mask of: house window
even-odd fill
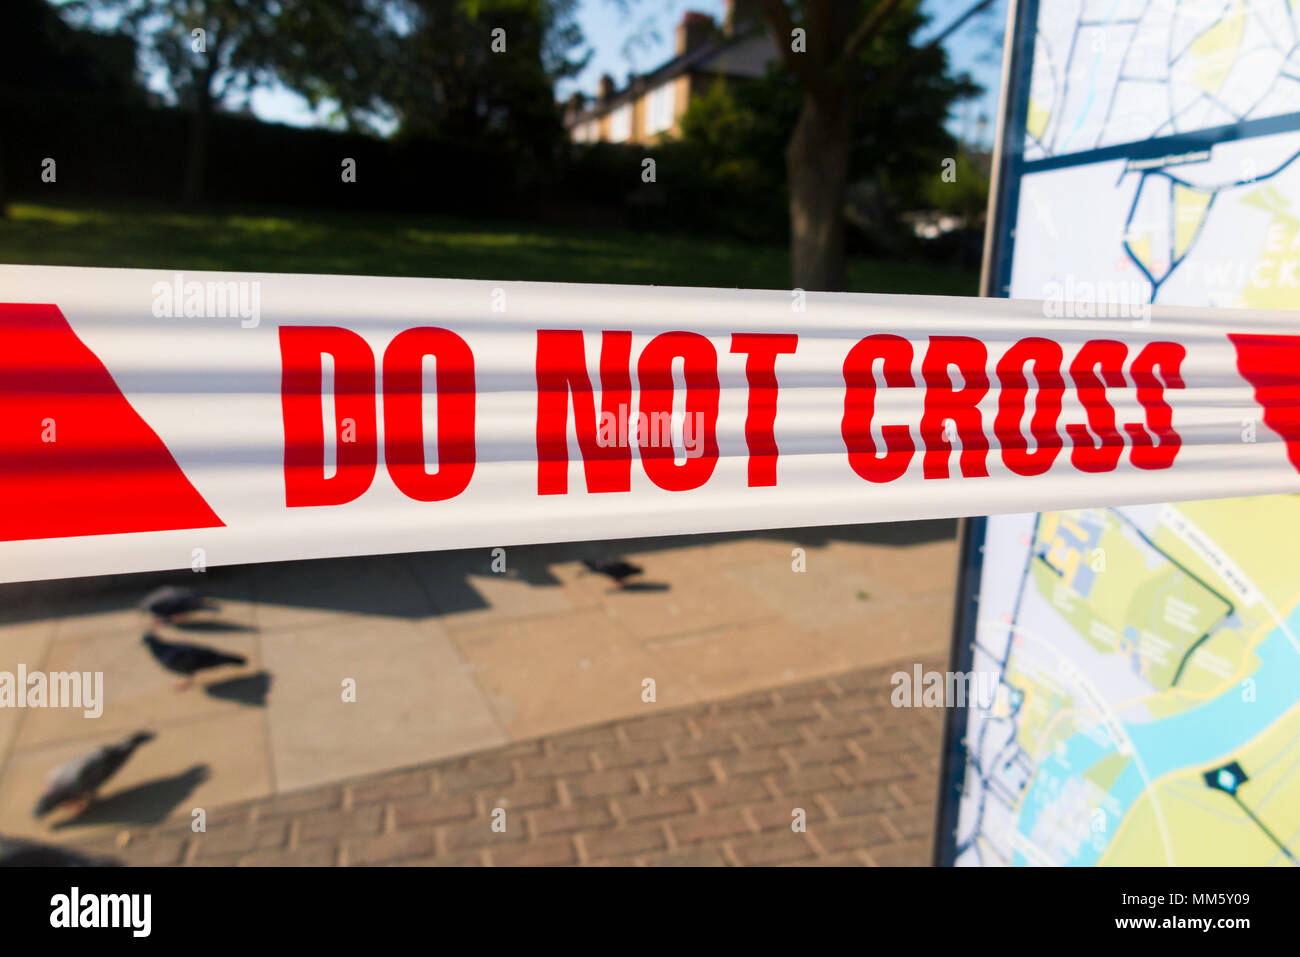
[[[611,113],[609,119],[609,137],[612,142],[624,142],[630,138],[632,130],[632,107],[629,103],[621,106]]]
[[[654,135],[669,129],[674,121],[675,91],[671,82],[662,85],[651,91],[647,98],[647,103],[645,121],[645,131],[647,135]]]

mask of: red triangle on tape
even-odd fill
[[[23,540],[224,526],[185,475],[163,442],[130,404],[100,359],[80,340],[56,305],[0,303],[0,541]]]
[[[1228,334],[1236,350],[1238,372],[1254,387],[1256,400],[1263,410],[1263,422],[1285,441],[1289,461],[1300,473],[1300,336]]]

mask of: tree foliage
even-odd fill
[[[205,97],[218,107],[237,107],[255,87],[279,83],[303,95],[314,109],[325,105],[339,126],[385,133],[399,128],[412,135],[472,136],[513,123],[525,131],[542,117],[553,121],[552,83],[581,69],[585,61],[573,56],[583,40],[574,16],[578,0],[71,0],[60,8],[70,24],[118,31],[135,38],[141,71],[168,103],[195,109]],[[507,55],[493,54],[493,30],[504,29]],[[204,31],[199,45],[194,30]]]
[[[571,57],[582,36],[573,18],[574,0],[411,0],[403,5],[408,28],[395,61],[399,66],[386,93],[404,135],[454,137],[462,140],[489,137],[502,142],[504,148],[551,148],[560,133],[559,116],[554,100],[553,81],[581,69],[582,62]]]
[[[135,39],[140,72],[167,103],[193,111],[185,192],[190,201],[201,196],[213,111],[246,104],[253,89],[278,84],[300,93],[318,113],[323,106],[337,127],[380,134],[485,145],[516,153],[524,165],[553,154],[563,132],[553,94],[553,81],[579,70],[584,63],[572,55],[583,39],[573,16],[578,0],[72,0],[60,9],[73,26],[106,28]]]
[[[943,159],[956,155],[959,147],[944,125],[954,104],[980,90],[968,77],[952,75],[942,47],[918,49],[917,36],[929,25],[927,16],[916,8],[897,12],[883,31],[861,51],[853,69],[853,81],[862,88],[887,87],[889,96],[854,96],[847,208],[849,219],[859,232],[850,242],[881,251],[897,240],[901,213],[932,205],[942,191],[940,175]],[[797,77],[782,65],[775,65],[763,80],[718,82],[693,101],[681,121],[681,140],[697,150],[704,174],[713,178],[719,188],[774,192],[785,203],[785,150],[803,104],[803,91]],[[916,57],[906,71],[891,73],[900,61]]]
[[[59,8],[67,21],[79,28],[105,27],[134,38],[140,71],[166,102],[192,108],[205,96],[216,103],[247,94],[257,85],[271,80],[274,69],[273,46],[283,5],[275,0],[71,0]]]

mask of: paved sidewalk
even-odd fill
[[[559,865],[586,864],[708,865],[926,865],[930,859],[944,712],[940,709],[894,709],[889,702],[891,674],[912,668],[915,658],[894,665],[856,670],[826,678],[534,739],[464,757],[206,811],[207,833],[193,834],[186,822],[123,830],[77,846],[137,865]],[[795,808],[806,811],[807,832],[796,834],[791,825]],[[504,831],[493,831],[494,809],[504,809]],[[927,670],[946,667],[938,657],[921,661]]]
[[[561,741],[570,730],[705,706],[713,702],[893,663],[928,660],[948,649],[956,553],[953,522],[922,522],[510,548],[504,573],[495,573],[491,549],[213,568],[202,577],[187,571],[0,586],[0,670],[102,672],[105,702],[102,717],[88,721],[78,709],[0,709],[0,832],[65,842],[98,841],[126,829],[189,820],[191,809],[224,807],[465,757],[545,740]],[[248,666],[216,671],[182,693],[139,643],[147,622],[133,605],[160,581],[199,584],[222,601],[216,620],[162,629],[163,638],[195,641],[248,657]],[[80,817],[33,820],[30,810],[52,767],[144,727],[158,733],[108,784],[98,804]],[[584,570],[582,557],[623,553],[645,568],[644,581],[626,590]],[[642,703],[642,685],[648,677],[656,682],[657,702]],[[355,682],[356,702],[341,701],[341,685]]]

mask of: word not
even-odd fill
[[[538,394],[537,439],[537,491],[540,496],[568,493],[568,413],[571,397],[576,435],[589,493],[628,492],[631,488],[631,450],[629,444],[604,445],[599,439],[592,383],[589,372],[582,330],[539,330],[537,334],[536,373]],[[694,332],[672,331],[655,336],[642,350],[635,367],[639,386],[638,433],[640,421],[660,421],[673,414],[676,400],[673,366],[680,361],[686,388],[680,407],[687,421],[693,421],[699,452],[678,464],[671,442],[640,446],[640,462],[650,482],[667,491],[686,491],[703,486],[712,475],[720,456],[716,431],[720,399],[717,350],[710,338]],[[775,486],[777,449],[774,434],[777,386],[775,368],[777,356],[796,352],[797,334],[735,334],[731,335],[731,354],[746,354],[745,373],[749,389],[745,436],[749,451],[748,486]],[[631,402],[632,335],[631,331],[602,331],[598,374],[601,393],[600,427],[628,434]]]

